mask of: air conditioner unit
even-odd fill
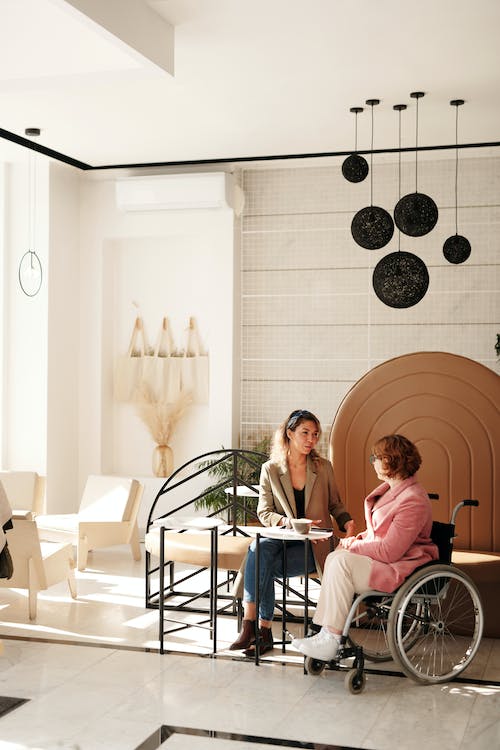
[[[132,177],[116,181],[116,198],[118,209],[125,211],[136,211],[202,209],[233,208],[239,216],[243,206],[243,193],[231,174],[221,172],[207,173],[163,175]]]

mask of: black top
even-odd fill
[[[305,514],[305,487],[300,490],[293,488],[296,506],[297,518],[302,518]]]

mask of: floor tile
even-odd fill
[[[158,654],[158,612],[144,608],[144,562],[133,562],[128,549],[116,548],[93,553],[90,570],[78,574],[79,599],[73,603],[62,585],[41,593],[37,621],[28,621],[25,595],[6,589],[0,608],[0,627],[5,651],[0,655],[0,693],[26,698],[30,701],[0,719],[0,750],[135,750],[163,724],[254,735],[293,742],[311,742],[374,750],[489,750],[500,746],[500,684],[500,650],[500,640],[484,639],[475,659],[458,681],[447,685],[421,686],[400,675],[398,664],[367,664],[366,689],[357,696],[346,691],[343,672],[324,670],[319,676],[304,675],[302,657],[290,648],[284,657],[278,647],[258,666],[238,653],[226,650],[236,634],[235,618],[219,617],[219,656],[211,658],[211,643],[206,632],[193,627],[167,636],[167,654]],[[248,742],[176,734],[163,744],[169,750],[247,750]],[[280,638],[280,622],[273,625],[276,638]]]

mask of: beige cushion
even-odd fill
[[[122,522],[130,519],[130,515],[135,499],[133,488],[134,483],[138,488],[139,484],[135,479],[101,475],[89,475],[81,501],[79,511],[79,520]]]
[[[201,567],[210,567],[211,535],[206,533],[181,533],[174,531],[165,531],[165,560],[190,564]],[[241,564],[246,556],[248,548],[252,540],[250,537],[226,535],[218,535],[218,560],[217,567],[226,570],[239,570]],[[159,557],[160,547],[160,531],[157,527],[145,535],[145,549],[156,557]]]
[[[476,583],[479,581],[500,583],[500,553],[496,553],[470,550],[471,551],[454,550],[452,554],[452,562],[469,575]]]
[[[40,476],[37,472],[29,471],[2,471],[0,474],[0,479],[5,491],[10,505],[12,509],[21,510],[30,510],[38,513],[42,513],[44,478]]]
[[[452,562],[472,579],[478,588],[481,599],[484,616],[484,636],[500,638],[500,553],[470,550],[454,550],[452,554]]]

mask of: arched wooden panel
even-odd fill
[[[399,432],[405,435],[417,445],[424,459],[418,477],[429,492],[439,492],[440,499],[434,505],[434,519],[447,521],[455,504],[466,497],[480,500],[480,507],[476,509],[463,509],[458,517],[456,549],[500,551],[500,379],[492,370],[470,359],[444,352],[422,352],[402,356],[388,361],[376,367],[360,379],[344,398],[333,421],[330,437],[331,456],[340,493],[360,529],[364,528],[363,499],[376,485],[378,481],[368,460],[372,444],[383,435]]]

